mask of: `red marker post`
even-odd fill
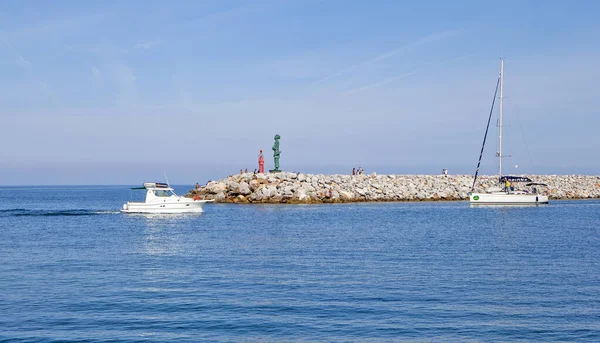
[[[261,149],[258,158],[258,162],[259,166],[258,171],[260,173],[264,173],[264,157],[262,151]]]

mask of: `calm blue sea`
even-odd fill
[[[0,187],[0,342],[543,342],[600,342],[600,201],[555,201],[545,207],[470,208],[467,202],[346,204],[342,205],[206,205],[203,215],[125,215],[118,212],[124,201],[142,197],[123,186],[81,186],[73,187]],[[177,189],[184,194],[191,186]]]

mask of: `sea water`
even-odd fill
[[[245,205],[207,204],[203,215],[130,215],[117,212],[125,201],[143,198],[143,194],[131,194],[127,187],[0,187],[0,342],[450,342],[600,342],[600,201],[552,201],[549,205],[526,207],[470,207],[467,202],[380,203],[306,205]],[[192,187],[177,187],[182,194]]]

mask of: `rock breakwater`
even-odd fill
[[[288,203],[293,204],[365,202],[390,201],[427,201],[450,200],[467,200],[473,180],[473,175],[379,175],[375,173],[367,175],[333,175],[309,174],[282,172],[283,173],[263,174],[245,173],[231,176],[217,181],[210,181],[196,190],[191,191],[185,196],[192,197],[196,195],[203,199],[213,199],[217,202],[226,203]],[[548,184],[549,199],[577,199],[600,198],[600,176],[566,175],[546,175],[528,176],[536,182]],[[484,191],[491,187],[498,187],[498,176],[479,176],[477,182],[476,191]]]

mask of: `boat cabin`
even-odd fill
[[[130,188],[133,190],[140,190],[145,189],[146,191],[145,203],[162,202],[166,201],[167,198],[172,197],[178,197],[174,190],[169,185],[165,183],[151,182],[145,182],[142,187]]]
[[[536,183],[532,182],[525,185],[528,187],[530,187],[531,193],[536,194],[541,194],[545,193],[548,194],[548,190],[547,189],[548,185],[543,183]]]
[[[537,183],[533,182],[530,178],[526,177],[518,176],[500,176],[499,182],[503,187],[503,191],[508,193],[527,194],[541,194],[544,192],[540,189],[543,187],[547,187],[547,184],[541,183]],[[514,184],[516,183],[525,183],[524,186],[519,187],[519,190]]]

